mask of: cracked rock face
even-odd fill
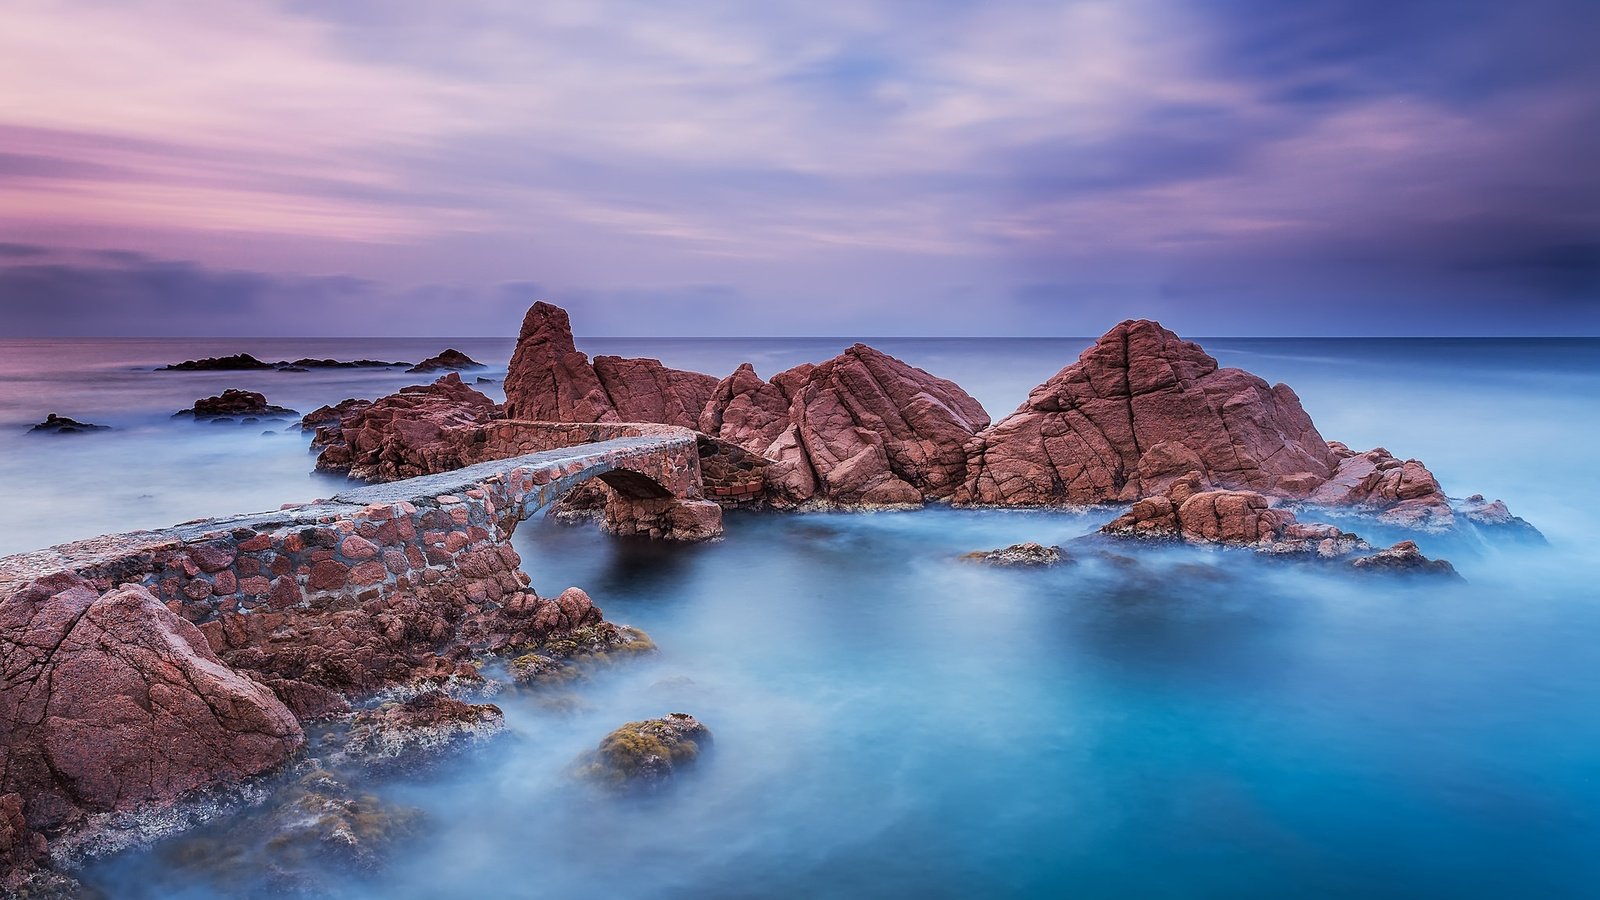
[[[957,499],[968,503],[1014,505],[1088,504],[1134,500],[1159,493],[1177,477],[1198,470],[1208,486],[1262,491],[1284,496],[1301,496],[1330,477],[1338,462],[1288,386],[1272,385],[1242,369],[1222,368],[1204,350],[1150,321],[1138,320],[1117,325],[1071,365],[1034,390],[1022,407],[971,442],[968,477]]]
[[[268,689],[222,665],[196,627],[173,614],[144,588],[128,585],[100,594],[82,578],[63,574],[34,581],[0,602],[0,730],[6,755],[0,793],[15,792],[27,799],[26,819],[31,827],[47,829],[72,823],[86,813],[125,810],[170,802],[195,789],[264,772],[280,764],[304,744],[304,734],[294,716]]]
[[[702,429],[773,461],[766,475],[777,500],[795,505],[816,498],[842,503],[872,505],[914,504],[949,497],[960,488],[966,473],[965,444],[990,421],[981,405],[957,385],[859,342],[821,365],[796,367],[764,383],[745,365],[720,384],[701,417]]]

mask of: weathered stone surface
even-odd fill
[[[486,368],[485,365],[474,360],[466,354],[452,348],[448,348],[437,355],[429,358],[407,369],[407,373],[414,374],[451,370],[459,371]]]
[[[701,417],[701,429],[771,460],[767,475],[770,494],[780,503],[799,504],[815,498],[850,504],[879,505],[912,504],[951,496],[964,482],[966,462],[964,444],[990,421],[980,405],[957,386],[861,343],[821,365],[797,367],[763,383],[747,365],[719,384]]]
[[[1337,527],[1319,523],[1299,523],[1291,511],[1273,507],[1270,499],[1258,493],[1243,491],[1204,490],[1199,473],[1190,473],[1173,482],[1163,494],[1138,500],[1126,513],[1101,528],[1101,534],[1158,539],[1178,539],[1197,544],[1216,544],[1251,547],[1264,552],[1283,554],[1311,554],[1329,560],[1372,549],[1356,535],[1341,532]]]
[[[1197,470],[1207,486],[1247,489],[1285,495],[1299,495],[1330,477],[1337,461],[1287,385],[1272,386],[1243,370],[1222,368],[1204,351],[1151,321],[1139,320],[1118,324],[1071,365],[1034,390],[1019,409],[971,442],[967,480],[957,499],[967,503],[1013,505],[1087,504],[1133,500],[1158,493],[1175,478]]]
[[[514,419],[568,422],[616,422],[620,419],[586,355],[576,350],[567,313],[559,307],[539,301],[526,314],[504,384],[507,417]]]
[[[0,601],[0,735],[8,760],[0,775],[0,793],[20,793],[27,801],[26,819],[35,829],[69,826],[85,814],[171,802],[191,790],[273,769],[305,742],[296,717],[268,690],[224,666],[198,631],[139,586],[124,586],[102,594],[77,575],[61,574],[30,583]]]
[[[110,430],[110,426],[79,422],[71,418],[59,416],[54,413],[49,413],[44,421],[31,427],[28,433],[47,434],[75,434]]]
[[[258,392],[231,389],[227,389],[221,395],[197,400],[192,408],[177,412],[174,417],[190,417],[200,421],[224,422],[233,421],[250,422],[262,419],[292,418],[299,415],[295,410],[269,404],[264,395]]]
[[[791,400],[778,383],[761,380],[750,363],[743,363],[735,371],[717,384],[702,411],[697,427],[703,432],[737,444],[754,453],[762,453],[790,426],[789,411]]]
[[[620,421],[661,423],[690,428],[697,428],[701,414],[719,381],[710,375],[668,368],[657,359],[596,356],[593,362],[594,370]]]
[[[355,406],[335,424],[319,428],[312,444],[323,448],[316,462],[319,471],[343,471],[361,479],[386,481],[451,470],[464,466],[463,447],[450,433],[450,429],[485,423],[501,416],[502,409],[486,396],[462,382],[458,374],[452,372],[429,385],[410,386],[365,406]]]
[[[504,715],[498,706],[491,704],[470,704],[450,697],[438,690],[428,690],[404,701],[386,703],[375,709],[358,712],[345,743],[346,752],[369,763],[415,763],[464,742],[485,739],[504,730]]]
[[[672,713],[660,718],[627,723],[606,736],[596,750],[584,756],[578,763],[578,776],[601,788],[621,792],[653,792],[663,787],[681,772],[691,768],[710,747],[712,739],[710,730],[692,716],[684,713]]]
[[[995,550],[987,551],[977,551],[966,554],[961,558],[967,561],[1000,567],[1044,567],[1072,561],[1059,546],[1046,546],[1033,542],[1026,542]]]

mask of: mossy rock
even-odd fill
[[[587,754],[578,761],[577,772],[581,778],[601,788],[615,792],[653,792],[695,765],[712,741],[711,731],[691,715],[684,713],[672,713],[660,718],[627,723],[605,737],[596,750]]]

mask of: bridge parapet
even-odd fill
[[[276,620],[265,613],[379,609],[400,596],[445,590],[488,605],[525,590],[528,581],[508,540],[517,524],[590,478],[601,478],[615,489],[606,525],[611,531],[698,540],[721,533],[720,507],[700,498],[695,433],[675,428],[491,460],[448,472],[356,488],[326,499],[269,512],[195,521],[163,530],[109,535],[0,559],[0,599],[34,580],[59,572],[78,574],[103,591],[128,582],[141,584],[183,617],[200,624],[217,653],[248,647],[269,637],[255,632]],[[523,436],[578,436],[582,430],[520,429]]]

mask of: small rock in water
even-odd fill
[[[684,713],[671,713],[661,718],[627,723],[606,736],[597,749],[579,759],[578,773],[583,779],[604,789],[619,792],[653,792],[662,788],[678,774],[693,767],[704,750],[710,747],[712,739],[711,731],[691,715]]]
[[[1437,575],[1457,579],[1461,579],[1451,563],[1444,559],[1431,560],[1423,555],[1415,542],[1407,540],[1397,543],[1391,547],[1372,555],[1351,560],[1350,564],[1355,570],[1370,573],[1385,573],[1411,575],[1416,574]]]
[[[451,698],[439,690],[429,690],[402,702],[391,702],[356,715],[345,744],[346,752],[372,763],[396,761],[403,763],[420,762],[425,758],[465,742],[485,739],[504,730],[504,715],[498,706],[491,704],[471,704]]]
[[[1045,546],[1035,542],[1025,542],[990,551],[977,551],[963,555],[962,559],[973,562],[1002,567],[1023,567],[1048,566],[1072,561],[1059,546]]]
[[[241,353],[228,356],[190,360],[163,367],[157,371],[222,371],[261,370],[274,368],[273,364],[262,361],[247,353]]]
[[[174,414],[174,418],[189,416],[198,421],[209,421],[215,423],[230,423],[236,421],[245,424],[259,423],[262,416],[273,419],[297,417],[298,413],[291,409],[270,405],[262,393],[233,389],[227,389],[221,395],[197,400],[193,407]]]
[[[423,373],[446,370],[462,370],[486,368],[483,364],[479,363],[460,351],[451,348],[445,350],[438,355],[425,360],[408,369],[407,373]]]
[[[73,419],[50,413],[45,420],[29,429],[29,433],[71,434],[110,430],[109,426],[79,422]]]

